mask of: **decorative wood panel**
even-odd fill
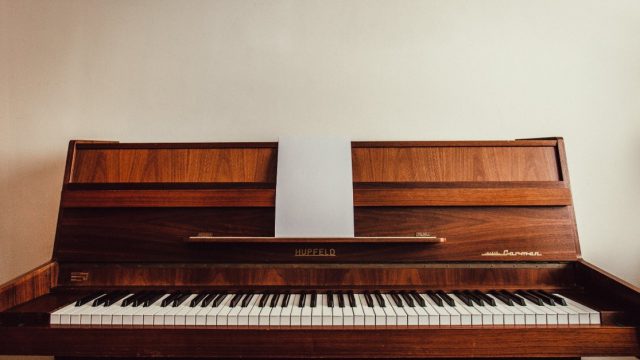
[[[203,182],[207,183],[230,182],[259,183],[274,183],[276,178],[277,148],[161,148],[157,149],[121,148],[112,146],[107,148],[77,148],[70,183],[178,183],[182,182],[191,183]]]
[[[513,181],[560,181],[556,148],[551,146],[525,147],[482,147],[476,146],[468,147],[462,146],[440,147],[357,147],[352,150],[353,182],[463,182],[467,181],[476,182],[481,181],[490,182]]]
[[[64,209],[56,242],[56,258],[63,261],[134,262],[178,261],[183,262],[361,262],[471,261],[555,261],[576,259],[576,234],[570,207],[366,207],[355,209],[355,236],[414,236],[420,232],[446,238],[447,242],[440,244],[324,244],[320,238],[316,244],[274,244],[267,241],[263,244],[194,244],[184,243],[188,237],[204,232],[219,236],[274,236],[274,208],[122,208]],[[299,257],[294,255],[299,248],[334,248],[336,256]],[[505,251],[540,254],[523,254],[516,256],[482,256],[486,253]]]

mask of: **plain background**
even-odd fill
[[[71,139],[101,139],[127,141],[274,141],[278,136],[301,134],[332,134],[366,140],[506,139],[549,136],[565,137],[583,257],[635,284],[640,284],[639,206],[640,200],[640,2],[635,0],[605,1],[563,0],[495,1],[113,1],[0,1],[0,281],[5,281],[50,259],[67,143]]]

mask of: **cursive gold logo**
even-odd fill
[[[497,257],[508,256],[523,256],[538,257],[543,255],[540,252],[536,251],[517,251],[503,250],[502,252],[496,251],[489,251],[481,254],[481,256],[493,256]]]
[[[336,256],[336,251],[332,248],[296,248],[294,256],[299,257],[323,257],[328,256],[332,257]]]

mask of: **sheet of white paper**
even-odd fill
[[[335,137],[284,137],[279,139],[278,154],[276,196],[275,237],[354,237],[354,219],[351,150],[351,139]]]

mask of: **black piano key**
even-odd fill
[[[390,294],[394,303],[399,307],[403,307],[403,303],[400,297],[397,292],[391,292]]]
[[[79,299],[75,302],[75,306],[81,306],[86,304],[105,294],[105,292],[96,292],[91,294],[90,294]]]
[[[172,307],[178,307],[192,295],[191,292],[182,292],[181,294],[174,299],[172,303]]]
[[[443,298],[442,298],[439,296],[433,291],[429,290],[430,291],[426,291],[427,297],[428,295],[431,299],[431,300],[435,302],[437,306],[442,307],[443,307]]]
[[[175,291],[172,293],[166,298],[161,302],[161,307],[165,307],[173,303],[173,302],[177,297],[181,295],[181,292],[179,291]]]
[[[149,292],[147,291],[143,291],[138,293],[137,294],[132,300],[131,305],[134,307],[136,307],[142,304],[143,299],[147,297],[149,294]]]
[[[290,300],[290,291],[289,293],[288,291],[284,293],[283,299],[281,305],[281,307],[287,307]]]
[[[222,293],[218,295],[213,302],[212,307],[217,307],[225,300],[228,295],[227,293]]]
[[[274,293],[274,295],[273,295],[270,303],[270,307],[272,307],[272,308],[277,306],[280,295],[279,293]]]
[[[345,306],[345,302],[343,296],[343,294],[340,290],[338,293],[337,291],[338,304],[340,308],[344,308]]]
[[[495,290],[491,290],[490,292],[489,290],[489,294],[493,296],[505,304],[509,306],[514,306],[512,299],[505,295]]]
[[[268,301],[270,295],[271,294],[266,292],[262,294],[262,296],[259,301],[258,306],[261,307],[265,307]]]
[[[424,299],[416,292],[418,291],[411,291],[410,294],[418,304],[421,307],[426,307],[426,303]]]
[[[438,290],[436,293],[438,297],[442,298],[449,306],[454,307],[455,307],[455,303],[454,299],[449,296],[448,294],[441,290]]]
[[[298,307],[303,308],[305,305],[306,298],[306,294],[305,292],[301,292],[299,296],[299,298]]]
[[[201,292],[193,299],[191,301],[189,305],[191,307],[195,307],[203,300],[208,296],[208,293],[206,292]]]
[[[207,293],[207,296],[202,300],[201,307],[206,307],[214,301],[218,294],[213,292]]]
[[[377,301],[379,306],[382,307],[386,307],[386,304],[384,299],[379,291],[374,291],[374,297],[375,297]]]
[[[552,298],[539,291],[535,290],[531,290],[528,292],[536,296],[542,300],[542,301],[548,305],[553,306],[555,306],[555,300]]]
[[[542,306],[543,306],[544,302],[539,298],[531,294],[524,290],[518,290],[517,292],[516,290],[516,295],[520,296],[532,302],[537,305]]]
[[[563,306],[567,306],[567,304],[564,298],[548,292],[544,290],[539,290],[537,291],[551,298],[558,304],[559,304]]]
[[[461,300],[465,305],[474,307],[473,306],[473,301],[469,298],[467,297],[465,293],[464,293],[460,291],[457,290],[453,291],[453,294]]]
[[[415,307],[415,304],[412,297],[405,291],[401,291],[400,294],[401,298],[402,297],[409,307]]]
[[[131,294],[124,299],[121,304],[122,307],[125,307],[130,305],[136,297],[138,295],[134,293],[135,294]]]
[[[311,293],[310,306],[311,308],[316,307],[317,303],[317,291],[316,293],[315,291]]]
[[[242,301],[241,306],[242,307],[247,307],[249,304],[254,295],[254,293],[253,291],[249,291],[246,295]]]
[[[326,295],[327,295],[328,305],[328,307],[334,307],[334,302],[333,293],[332,291],[328,291]]]
[[[104,303],[109,296],[110,294],[108,293],[106,294],[104,294],[94,299],[91,306],[94,307],[96,307],[104,304]]]
[[[129,293],[126,291],[115,291],[106,299],[105,300],[103,305],[104,307],[108,307],[118,302],[126,297]]]
[[[347,294],[350,307],[356,307],[356,299],[354,294],[353,291],[349,291]]]
[[[245,294],[238,292],[240,293],[236,293],[229,304],[229,307],[233,308],[234,307],[237,305]]]
[[[143,305],[144,307],[148,307],[152,305],[158,301],[159,299],[165,295],[165,292],[163,291],[157,291],[159,292],[155,292],[150,296],[145,299]]]
[[[494,299],[488,296],[482,292],[478,290],[476,290],[472,293],[477,297],[478,297],[484,301],[484,302],[489,304],[491,306],[496,306],[496,303]]]
[[[514,302],[519,305],[524,306],[526,305],[525,300],[520,297],[510,292],[505,290],[501,290],[500,293],[508,297]]]
[[[485,305],[483,300],[482,299],[478,297],[470,291],[468,290],[463,290],[464,294],[472,301],[479,306],[483,306]]]
[[[365,297],[366,303],[367,301],[367,306],[372,307],[374,307],[374,304],[373,299],[369,291],[365,291],[364,295]]]

